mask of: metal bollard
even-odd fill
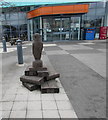
[[[17,41],[17,50],[18,60],[18,64],[23,64],[23,55],[22,46],[22,42],[19,38]]]
[[[3,52],[7,52],[6,41],[4,37],[3,38],[2,42],[3,44]]]

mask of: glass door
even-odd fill
[[[53,38],[54,42],[56,40],[69,40],[69,34],[70,26],[69,28],[70,24],[69,26],[70,21],[69,23],[69,18],[54,18],[53,21]]]
[[[71,17],[70,20],[70,40],[79,40],[80,38],[80,17]]]
[[[61,35],[62,28],[61,27],[61,18],[54,18],[53,20],[52,27],[53,25],[52,30],[52,35],[53,41],[57,41],[60,40],[62,36]]]
[[[44,41],[53,41],[68,40],[79,40],[80,38],[80,17],[70,17],[66,18],[47,18],[43,19],[43,33]]]
[[[61,34],[60,32],[61,36],[61,40],[69,40],[70,36],[69,32],[70,34],[70,23],[69,18],[61,18],[61,24],[62,22],[61,29]]]
[[[52,18],[48,18],[50,19],[43,19],[43,35],[44,41],[52,41]]]

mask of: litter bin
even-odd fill
[[[94,40],[95,36],[95,28],[86,28],[85,33],[85,39],[88,40]]]

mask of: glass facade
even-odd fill
[[[101,26],[104,26],[105,8],[105,2],[92,2],[94,3],[89,3],[89,9],[88,13],[82,14],[69,14],[67,15],[65,14],[45,16],[41,17],[42,19],[42,33],[43,41],[50,41],[73,40],[83,40],[85,39],[84,35],[85,33],[85,29],[88,28],[95,28],[95,39],[99,39],[99,31]],[[40,32],[40,28],[39,30],[40,24],[39,17],[32,19],[33,23],[30,25],[34,27],[30,30],[31,32],[33,28],[33,31],[32,33],[38,32],[39,34]],[[30,35],[32,36],[32,34]]]
[[[18,38],[18,37],[23,40],[27,40],[27,20],[26,15],[27,11],[31,10],[30,9],[30,6],[26,6],[24,7],[9,8],[5,8],[2,10],[2,14],[0,14],[0,16],[2,23],[2,33],[1,33],[6,39],[6,41],[10,41],[12,37],[13,38]]]
[[[79,40],[80,36],[80,20],[81,18],[77,16],[71,16],[73,15],[69,16],[71,15],[68,16],[56,17],[57,16],[53,17],[49,18],[51,19],[44,17],[46,18],[43,18],[43,41],[53,41],[68,40]]]
[[[98,36],[98,37],[94,37],[97,39],[99,39],[99,36],[100,27],[103,26],[104,26],[104,22],[105,12],[105,2],[98,2],[94,3],[90,3],[89,6],[89,12],[86,14],[82,15],[82,28],[85,28],[83,29],[90,27],[95,27],[96,29],[96,31],[95,36]]]
[[[90,27],[90,28],[94,27],[96,32],[95,35],[95,39],[99,39],[99,35],[100,27],[105,25],[105,2],[91,2],[93,3],[88,3],[89,5],[89,9],[88,13],[68,14],[64,14],[50,15],[40,16],[27,20],[27,16],[26,16],[28,11],[38,8],[40,6],[31,6],[19,7],[7,9],[3,9],[2,14],[0,14],[0,17],[2,22],[3,30],[2,29],[3,34],[6,38],[7,42],[8,41],[12,38],[10,37],[20,37],[20,39],[27,40],[33,40],[33,34],[37,32],[41,34],[42,34],[43,41],[55,41],[80,40],[84,40],[85,29]]]

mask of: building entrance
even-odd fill
[[[54,41],[69,40],[79,40],[80,36],[80,17],[70,17],[66,18],[55,18],[43,19],[43,35],[44,41]]]

